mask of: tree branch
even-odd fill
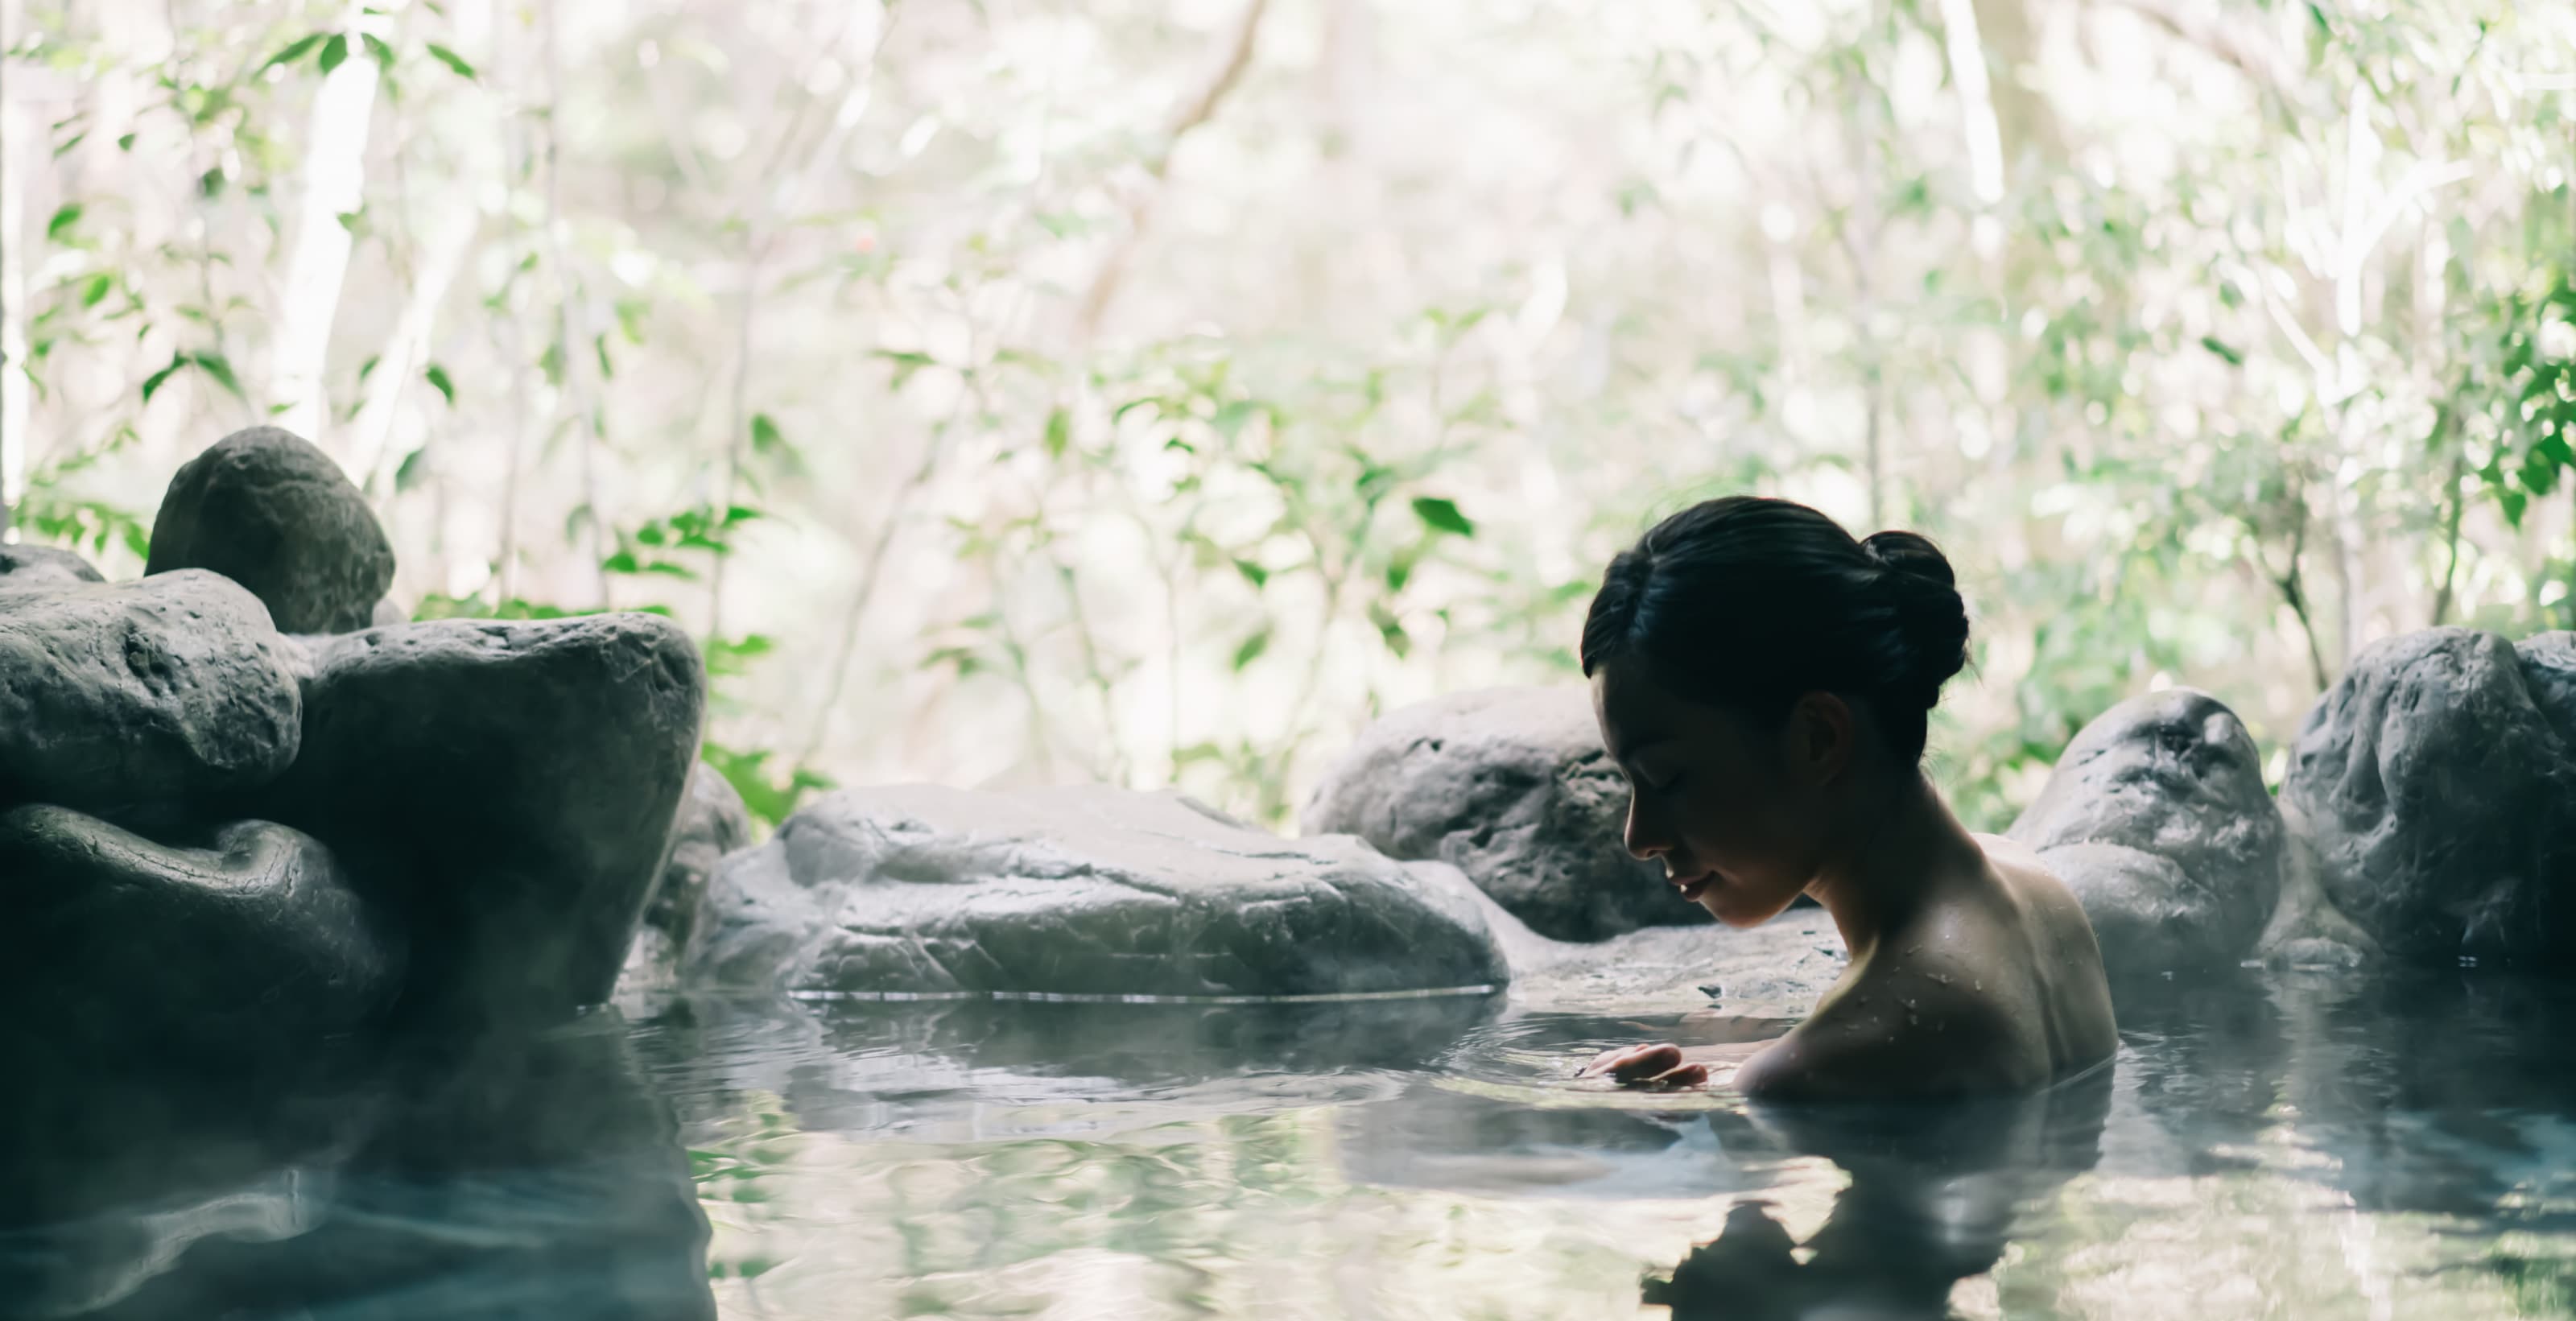
[[[1249,65],[1268,0],[1248,0],[1232,33],[1225,57],[1190,99],[1178,106],[1156,151],[1141,163],[1148,181],[1134,192],[1127,205],[1129,225],[1126,233],[1114,243],[1096,272],[1075,314],[1073,342],[1086,345],[1094,336],[1121,284],[1127,264],[1144,231],[1151,206],[1167,176],[1173,155],[1184,137],[1211,119],[1221,102],[1236,86]]]

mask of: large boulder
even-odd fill
[[[795,813],[766,845],[734,856],[718,869],[683,967],[692,983],[823,992],[1017,992],[1081,994],[1282,995],[1397,991],[1501,985],[1510,975],[1478,896],[1449,868],[1396,863],[1348,836],[1281,840],[1177,796],[1092,787],[992,793],[923,785],[838,792]]]
[[[161,806],[256,788],[283,772],[298,754],[300,699],[289,652],[256,599],[231,581],[203,571],[181,571],[129,584],[56,581],[47,589],[0,596],[0,803],[39,801],[97,811]]]
[[[2312,831],[2319,885],[2331,904],[2396,959],[2437,964],[2479,955],[2562,966],[2576,946],[2576,730],[2576,636],[2553,632],[2514,645],[2493,633],[2445,627],[2387,639],[2363,651],[2300,727],[2283,788],[2283,801],[2302,816]]]
[[[235,432],[182,466],[173,477],[154,522],[146,575],[184,568],[204,568],[231,578],[259,596],[281,632],[297,634],[343,633],[367,627],[392,581],[396,565],[390,543],[363,496],[328,455],[288,431],[262,426]]]
[[[2087,725],[2068,746],[2044,790],[2008,831],[2009,837],[2038,851],[2043,862],[2075,891],[2096,931],[2108,973],[2116,983],[2176,971],[2234,966],[2254,950],[2279,896],[2285,844],[2284,823],[2263,782],[2259,751],[2237,715],[2207,693],[2178,687],[2122,702]]]
[[[459,1005],[500,1016],[550,1013],[607,998],[657,874],[698,745],[705,681],[696,648],[681,628],[654,614],[621,614],[541,621],[452,620],[387,627],[320,641],[309,660],[302,755],[256,802],[256,813],[309,830],[346,858],[364,894],[410,942],[409,1006]]]
[[[22,545],[0,545],[0,591],[34,587],[104,582],[103,574],[75,552],[50,547]]]
[[[1676,899],[1657,864],[1631,858],[1622,842],[1630,788],[1603,748],[1587,692],[1575,686],[1492,689],[1447,696],[1400,710],[1371,726],[1318,785],[1301,818],[1308,834],[1355,834],[1394,859],[1448,861],[1536,932],[1560,940],[1592,941],[1650,926],[1708,923],[1705,911]]]
[[[397,970],[337,861],[316,839],[263,820],[233,823],[178,843],[161,843],[67,808],[32,804],[0,812],[0,893],[7,896],[7,920],[0,923],[0,1001],[16,1007],[1,1035],[19,1043],[8,1052],[16,1069],[34,1060],[133,1077],[183,1078],[252,1068],[302,1056],[323,1040],[361,1026],[382,1008]]]

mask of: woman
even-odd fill
[[[2116,1045],[2110,999],[2095,938],[2075,898],[2024,849],[1963,828],[1921,772],[1929,710],[1966,658],[1968,621],[1947,560],[1924,537],[1883,531],[1860,542],[1817,510],[1778,499],[1733,497],[1705,502],[1665,520],[1612,562],[1585,624],[1581,654],[1606,747],[1633,789],[1625,843],[1640,859],[1659,859],[1678,894],[1736,928],[1762,924],[1807,893],[1828,910],[1850,954],[1848,969],[1805,1021],[1779,1041],[1691,1053],[1666,1043],[1605,1052],[1582,1072],[1663,1089],[1707,1083],[1710,1065],[1755,1049],[1732,1079],[1747,1094],[1782,1099],[1849,1099],[2030,1091],[2105,1060]]]

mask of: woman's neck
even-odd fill
[[[1832,836],[1840,842],[1805,890],[1828,910],[1855,964],[1869,957],[1887,933],[1902,926],[1928,895],[1927,879],[1981,867],[1984,854],[1973,835],[1954,817],[1931,784],[1918,770],[1910,767],[1868,775],[1846,800]]]

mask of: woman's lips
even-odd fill
[[[1712,873],[1703,873],[1693,877],[1668,877],[1668,881],[1675,886],[1683,900],[1687,902],[1697,902],[1712,884],[1714,878]]]

